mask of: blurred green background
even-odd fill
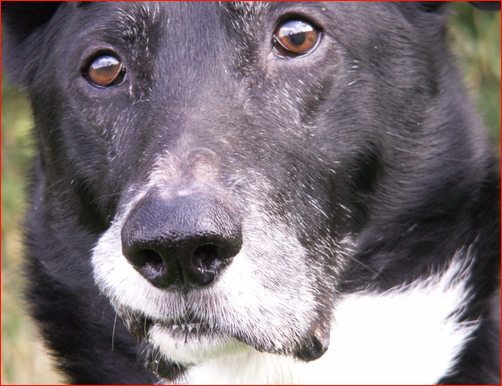
[[[23,219],[25,196],[26,175],[33,149],[29,134],[32,123],[30,112],[23,92],[14,86],[8,84],[6,76],[2,74],[2,267],[2,384],[54,384],[62,381],[59,375],[52,370],[51,360],[37,337],[36,329],[24,312],[21,294],[23,279],[19,269],[22,252],[22,236],[19,226]],[[494,151],[499,152],[500,102],[500,16],[498,12],[486,12],[475,9],[466,2],[454,2],[450,26],[450,37],[454,52],[458,59],[458,66],[463,74],[470,93],[484,119],[493,140]]]

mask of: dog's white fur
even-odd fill
[[[186,340],[175,338],[166,329],[172,328],[154,324],[148,334],[148,339],[166,358],[191,367],[183,381],[195,384],[433,384],[450,372],[457,357],[479,323],[462,323],[460,317],[470,297],[470,289],[466,287],[470,263],[469,248],[457,252],[447,269],[432,273],[428,278],[394,288],[384,293],[368,291],[341,296],[334,308],[329,349],[320,359],[306,363],[289,356],[263,353],[229,336],[203,336]],[[138,191],[102,237],[94,250],[92,261],[95,279],[98,285],[115,306],[124,307],[154,319],[162,319],[184,315],[187,303],[209,322],[226,320],[230,324],[236,320],[253,330],[254,336],[284,336],[283,341],[275,343],[277,347],[288,347],[297,332],[307,330],[308,314],[314,307],[315,300],[306,278],[305,251],[291,230],[263,215],[263,210],[258,206],[252,210],[251,221],[243,220],[243,247],[225,273],[206,294],[204,288],[180,300],[180,295],[156,288],[146,281],[127,261],[121,253],[120,232],[129,212],[149,190],[174,177],[166,175],[166,159],[160,160],[162,167],[154,168],[147,185]],[[267,251],[287,251],[295,272],[283,272],[284,267],[268,267],[268,278],[260,277],[266,267],[255,270],[254,258]],[[265,288],[262,284],[281,279],[278,275],[286,276],[287,288],[296,288],[296,294]],[[354,241],[347,238],[344,242],[346,256],[341,261],[349,261]],[[205,307],[212,310],[203,315]]]
[[[460,317],[471,293],[465,284],[468,277],[469,253],[467,249],[458,252],[447,270],[432,274],[429,278],[398,287],[384,293],[365,292],[343,296],[335,307],[331,333],[330,349],[319,359],[308,364],[289,357],[259,352],[252,348],[229,337],[203,338],[186,342],[174,338],[158,325],[149,330],[149,339],[167,358],[193,366],[184,381],[196,384],[335,384],[433,384],[450,371],[458,355],[479,324],[461,322]],[[124,305],[151,317],[160,318],[164,315],[182,313],[178,302],[171,299],[165,292],[150,285],[127,263],[117,248],[120,244],[118,225],[112,227],[102,238],[95,249],[93,260],[96,281],[115,304]],[[277,328],[282,322],[273,319],[264,321],[267,317],[257,313],[257,302],[276,310],[284,300],[267,296],[261,299],[259,294],[241,287],[240,313],[249,305],[249,321],[261,319],[261,324]],[[229,274],[221,282],[234,281],[237,288],[242,284],[243,276]],[[302,297],[308,306],[312,301],[311,294],[305,292]],[[232,266],[241,270],[238,257]],[[233,301],[228,307],[234,310],[239,306]],[[299,313],[308,312],[308,307],[304,307]],[[299,317],[296,321],[301,324],[303,318]]]
[[[444,374],[449,374],[457,356],[479,323],[462,323],[459,319],[470,293],[465,284],[468,270],[467,253],[459,252],[446,272],[432,276],[426,280],[397,288],[382,294],[363,293],[346,296],[336,307],[329,350],[318,360],[306,363],[290,358],[259,352],[245,345],[239,348],[235,342],[229,353],[204,362],[190,372],[187,381],[194,384],[435,384]],[[168,356],[186,355],[173,350]],[[185,350],[180,344],[179,351]]]

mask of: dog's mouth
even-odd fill
[[[174,319],[157,319],[120,307],[117,311],[131,333],[140,339],[146,348],[145,367],[160,377],[170,381],[178,379],[188,368],[223,355],[228,355],[251,347],[258,351],[282,355],[291,355],[305,362],[317,359],[327,350],[329,343],[329,324],[322,320],[314,324],[314,329],[303,337],[300,344],[292,345],[281,345],[269,340],[258,339],[251,334],[247,334],[234,326],[223,324],[215,320],[205,320],[189,312]]]
[[[121,308],[118,312],[131,334],[135,336],[140,340],[143,347],[142,351],[145,355],[145,367],[159,377],[169,381],[177,380],[187,369],[203,360],[205,356],[211,356],[218,355],[215,351],[230,341],[237,342],[227,333],[223,332],[220,326],[212,322],[207,322],[190,315],[173,319],[159,320],[144,316]]]
[[[165,319],[167,320],[156,319],[130,312],[123,309],[118,312],[127,327],[132,334],[142,339],[149,339],[152,331],[160,332],[167,335],[176,341],[187,343],[192,342],[199,342],[205,338],[217,339],[228,335],[223,332],[220,326],[212,322],[205,321],[190,315],[173,319]]]
[[[204,338],[214,338],[226,336],[219,326],[214,323],[207,322],[196,319],[192,317],[191,318],[171,320],[158,320],[142,316],[144,317],[124,318],[123,319],[131,333],[136,336],[142,338],[147,338],[152,330],[161,331],[176,340],[184,343],[195,341],[199,341]]]
[[[221,331],[217,329],[214,323],[194,322],[196,321],[186,322],[169,322],[159,321],[155,324],[170,334],[174,338],[178,340],[187,342],[188,341],[198,340],[202,337],[222,335]]]

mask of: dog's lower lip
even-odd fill
[[[194,332],[198,333],[201,329],[205,329],[206,326],[204,326],[198,323],[197,324],[191,323],[187,324],[173,324],[169,327],[174,331],[179,330],[188,332],[189,333]],[[209,326],[210,329],[213,326]]]
[[[174,334],[178,334],[205,335],[212,335],[221,333],[214,327],[216,327],[214,323],[194,322],[187,323],[171,322],[158,322],[154,323]]]

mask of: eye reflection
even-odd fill
[[[321,34],[319,30],[311,24],[305,21],[296,19],[286,21],[278,26],[273,37],[273,43],[274,47],[281,56],[294,57],[304,55],[312,51],[316,46],[320,38]]]
[[[86,76],[89,82],[98,87],[106,87],[122,83],[125,76],[125,69],[122,62],[114,56],[108,55],[101,55],[94,59],[89,66],[86,72]]]

